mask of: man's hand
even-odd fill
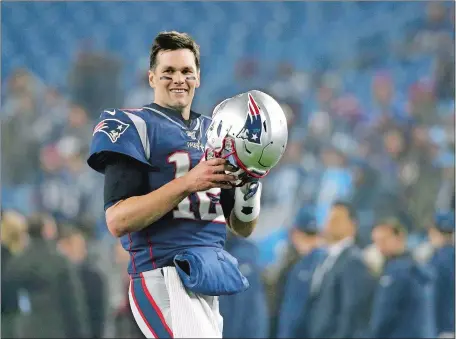
[[[183,178],[189,194],[196,192],[208,190],[215,187],[219,188],[228,189],[232,188],[237,178],[233,175],[225,174],[225,171],[230,171],[231,166],[225,159],[217,158],[206,161],[202,161],[185,175],[181,178]]]

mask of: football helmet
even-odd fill
[[[205,150],[206,161],[212,158],[226,158],[234,168],[234,173],[240,179],[236,186],[240,186],[251,179],[258,179],[266,176],[269,172],[279,161],[284,153],[287,144],[288,134],[286,117],[279,103],[267,94],[257,90],[253,90],[227,99],[220,103],[213,111],[212,122],[207,131],[207,142]]]

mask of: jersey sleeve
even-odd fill
[[[98,122],[94,128],[92,141],[90,147],[89,157],[87,161],[88,166],[103,174],[108,160],[117,155],[127,156],[136,160],[146,165],[151,166],[149,162],[150,154],[150,146],[146,123],[142,118],[137,115],[119,110],[105,110],[100,116]]]

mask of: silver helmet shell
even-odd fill
[[[220,103],[213,111],[212,122],[207,131],[206,160],[213,157],[234,158],[234,165],[240,168],[250,176],[256,178],[264,177],[279,161],[284,153],[288,138],[288,133],[286,117],[279,103],[269,95],[257,90],[253,90],[227,99]]]

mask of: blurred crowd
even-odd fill
[[[402,39],[388,49],[361,48],[349,64],[333,66],[330,58],[321,59],[311,71],[304,71],[285,61],[267,62],[260,57],[240,57],[233,71],[235,83],[212,99],[212,107],[226,97],[254,88],[269,93],[280,102],[288,118],[290,137],[287,150],[281,162],[264,180],[262,219],[250,242],[230,236],[226,246],[239,260],[243,271],[254,287],[249,292],[221,302],[227,337],[432,337],[454,331],[454,306],[439,300],[430,285],[448,293],[445,300],[454,300],[454,244],[455,162],[454,8],[450,11],[443,2],[431,2],[426,5],[426,16],[417,18]],[[128,255],[106,231],[103,207],[103,178],[85,164],[95,118],[102,109],[112,107],[136,107],[153,101],[145,72],[131,75],[136,80],[131,88],[119,81],[123,64],[129,62],[92,48],[81,49],[68,73],[66,90],[62,91],[43,81],[30,68],[20,68],[11,73],[2,92],[1,128],[2,218],[2,337],[141,337],[129,311],[126,269]],[[406,69],[413,74],[418,61],[430,64],[423,76],[413,78],[411,82],[397,81],[399,73]],[[399,289],[387,289],[398,280],[410,287],[412,301],[396,300]],[[197,99],[194,110],[210,114],[210,107]],[[453,318],[439,323],[438,311]],[[385,309],[395,310],[386,316]]]

